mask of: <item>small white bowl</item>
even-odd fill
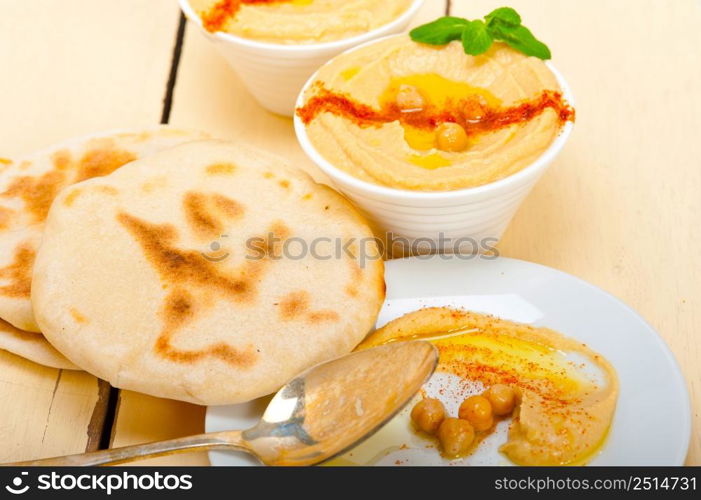
[[[498,241],[522,202],[564,146],[572,130],[573,122],[567,122],[549,148],[532,163],[516,173],[494,182],[477,187],[448,191],[412,191],[383,186],[361,180],[336,167],[324,158],[315,148],[308,137],[306,127],[299,117],[294,116],[294,126],[298,140],[302,148],[314,163],[330,177],[336,188],[348,197],[385,236],[390,234],[395,242],[400,238],[399,243],[413,245],[418,242],[429,245],[429,249],[447,252],[488,252]],[[572,93],[566,81],[550,62],[545,62],[557,79],[564,97],[570,104],[574,104]],[[305,93],[316,78],[316,72],[305,85],[298,98],[297,107],[303,106]],[[378,40],[374,40],[345,52],[352,52]],[[419,246],[422,251],[426,246]],[[416,248],[412,246],[413,254]]]
[[[371,31],[353,37],[325,43],[291,45],[262,42],[237,36],[224,32],[211,33],[204,29],[200,17],[192,8],[188,0],[178,0],[185,17],[198,26],[205,35],[216,47],[239,76],[246,87],[261,105],[274,113],[286,116],[293,116],[298,93],[310,76],[322,65],[330,59],[348,49],[368,41],[404,31],[425,0],[415,0],[405,12],[391,22]]]

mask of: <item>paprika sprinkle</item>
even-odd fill
[[[233,18],[239,10],[242,4],[251,5],[269,4],[290,2],[294,0],[219,0],[206,11],[200,14],[205,29],[210,32],[214,32],[221,31],[229,19]]]
[[[347,118],[361,127],[379,126],[396,121],[422,130],[433,130],[445,123],[457,123],[465,130],[468,136],[495,131],[516,124],[528,122],[548,109],[555,111],[561,124],[575,119],[575,111],[563,97],[561,91],[543,90],[540,95],[508,107],[491,107],[482,105],[478,101],[479,97],[448,100],[445,107],[439,108],[429,103],[424,108],[407,112],[394,101],[386,101],[377,109],[352,99],[349,95],[333,91],[325,87],[322,82],[316,82],[316,93],[296,112],[304,124],[308,124],[321,113],[328,112]],[[476,106],[482,106],[479,116],[472,113]]]

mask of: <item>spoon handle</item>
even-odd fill
[[[135,445],[98,451],[37,460],[4,464],[8,466],[89,466],[124,463],[136,460],[197,450],[202,451],[214,449],[235,449],[252,454],[241,435],[241,431],[228,431],[224,432],[202,434],[163,441]]]

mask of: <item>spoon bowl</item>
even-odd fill
[[[250,453],[264,464],[276,466],[301,466],[318,464],[339,455],[371,436],[408,403],[434,371],[438,360],[437,350],[431,343],[423,341],[393,343],[357,352],[316,366],[297,376],[277,392],[270,402],[258,424],[248,430],[219,432],[75,455],[9,464],[19,466],[44,465],[65,466],[113,464],[192,450],[231,449]]]

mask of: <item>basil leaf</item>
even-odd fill
[[[450,42],[461,38],[464,28],[470,22],[463,18],[449,16],[445,16],[427,24],[422,25],[414,29],[410,32],[410,36],[413,41],[433,45],[444,45]]]
[[[480,20],[475,20],[469,22],[464,28],[462,35],[462,42],[465,53],[472,55],[479,55],[484,53],[489,49],[493,42],[493,38],[488,31],[485,23]]]
[[[527,55],[546,60],[551,58],[551,53],[547,45],[536,39],[530,30],[521,24],[521,17],[515,9],[508,7],[502,7],[494,10],[483,19],[470,21],[463,18],[448,16],[442,17],[432,22],[418,27],[410,32],[410,36],[413,41],[433,45],[445,45],[455,40],[461,40],[466,54],[477,55],[485,53],[496,39],[507,43],[510,47]]]
[[[551,58],[551,53],[547,45],[537,40],[530,30],[524,26],[509,26],[499,22],[488,26],[488,30],[494,39],[501,40],[508,44],[511,47],[527,55],[546,60]]]
[[[519,26],[521,23],[521,18],[517,11],[512,8],[508,7],[504,7],[496,9],[486,16],[485,15],[485,19],[489,24],[493,24],[496,21],[512,26]]]

